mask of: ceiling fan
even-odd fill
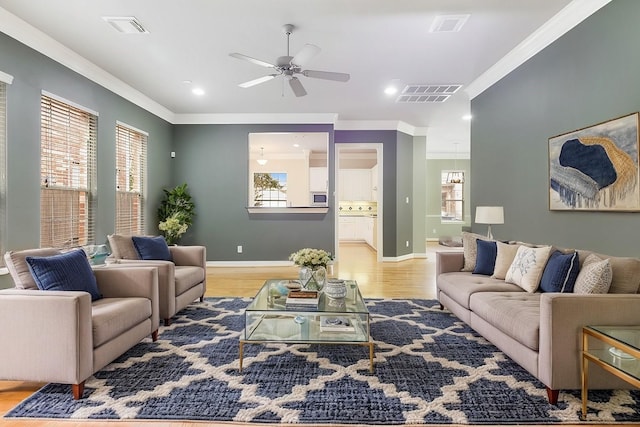
[[[350,75],[346,73],[331,72],[327,71],[307,70],[302,69],[303,65],[321,51],[319,47],[312,44],[307,44],[294,56],[290,56],[289,49],[290,36],[295,28],[293,24],[287,24],[283,26],[283,31],[287,37],[287,55],[279,57],[274,64],[257,59],[238,53],[230,53],[229,55],[235,58],[243,60],[268,68],[272,68],[274,72],[265,76],[239,84],[240,87],[245,88],[251,87],[270,80],[280,75],[286,76],[292,90],[297,98],[308,94],[295,74],[299,74],[309,77],[342,82],[346,82],[350,79]]]

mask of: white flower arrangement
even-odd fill
[[[293,261],[297,265],[301,266],[314,267],[321,266],[326,267],[333,259],[330,253],[321,249],[305,248],[293,253],[289,256],[289,260]]]
[[[160,222],[158,226],[159,230],[162,231],[165,238],[168,244],[173,244],[177,242],[183,234],[187,231],[188,227],[186,223],[181,222],[179,218],[179,214],[175,213],[164,221]]]

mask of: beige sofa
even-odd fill
[[[159,302],[160,318],[164,320],[165,326],[169,326],[174,315],[197,299],[203,300],[206,289],[206,246],[168,246],[173,261],[153,260],[141,260],[133,244],[131,236],[115,235],[109,235],[108,239],[112,254],[106,259],[106,266],[113,267],[150,266],[158,268],[159,286]]]
[[[586,325],[640,325],[640,296],[636,293],[640,285],[640,259],[598,255],[610,260],[613,276],[609,294],[592,294],[527,292],[520,287],[504,280],[463,270],[465,259],[463,252],[441,252],[436,253],[436,274],[437,296],[442,308],[446,308],[496,346],[539,380],[546,386],[549,400],[553,404],[557,403],[560,390],[581,389],[580,363],[581,359],[581,328]],[[628,384],[594,366],[590,368],[589,387],[593,389],[620,389],[629,388]],[[577,250],[581,264],[591,252]]]
[[[85,380],[146,337],[157,339],[159,322],[158,297],[158,277],[156,268],[117,269],[95,268],[94,273],[102,298],[92,302],[90,294],[82,291],[43,291],[38,289],[25,262],[25,256],[47,256],[61,253],[55,249],[36,249],[6,253],[5,259],[16,288],[0,290],[0,340],[3,344],[0,372],[0,379],[71,384],[74,398],[79,399],[83,394]]]

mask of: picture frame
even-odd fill
[[[639,140],[638,134],[640,113],[636,112],[631,114],[613,119],[584,128],[552,137],[548,141],[549,167],[549,210],[554,211],[586,211],[633,212],[640,211]]]

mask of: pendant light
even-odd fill
[[[268,161],[268,160],[264,158],[264,147],[261,147],[261,156],[258,160],[257,158],[257,163],[262,166],[266,165]]]
[[[464,172],[457,170],[458,145],[458,143],[455,143],[454,171],[447,172],[447,177],[446,182],[449,184],[460,184],[464,183]]]

